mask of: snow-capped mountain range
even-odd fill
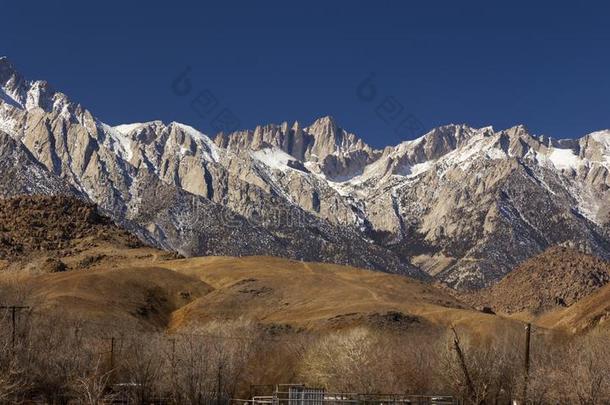
[[[322,117],[309,126],[285,123],[210,137],[185,124],[154,122],[109,126],[43,81],[26,81],[6,58],[0,58],[0,194],[7,196],[21,193],[74,194],[95,202],[113,218],[154,244],[189,255],[216,254],[240,255],[265,254],[354,265],[444,282],[455,287],[478,287],[492,283],[522,261],[554,244],[573,244],[600,256],[610,259],[610,131],[599,131],[577,139],[559,140],[531,135],[523,125],[504,130],[453,125],[436,128],[418,139],[377,150],[341,127],[330,117]]]

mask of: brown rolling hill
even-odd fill
[[[446,327],[453,324],[459,324],[475,329],[495,330],[506,326],[503,319],[474,310],[437,288],[402,276],[369,271],[346,266],[294,261],[270,257],[204,257],[163,262],[159,266],[199,279],[214,288],[213,292],[195,300],[176,312],[173,317],[171,327],[179,329],[196,320],[217,319],[229,319],[241,316],[252,318],[270,327],[286,327],[296,329],[336,329],[361,324],[397,330],[407,330],[430,327]]]
[[[454,324],[482,335],[520,327],[518,322],[476,311],[437,288],[403,277],[343,266],[293,261],[272,257],[212,257],[172,260],[149,257],[108,268],[102,265],[90,269],[34,275],[20,281],[27,303],[41,313],[75,321],[93,322],[102,325],[128,327],[175,332],[194,329],[211,321],[227,321],[241,318],[251,320],[271,332],[286,332],[335,330],[359,325],[405,333],[443,329]]]
[[[529,259],[521,264],[498,283],[488,288],[474,292],[461,295],[462,299],[476,307],[489,307],[498,313],[528,317],[540,316],[546,312],[571,306],[603,287],[610,281],[610,263],[601,259],[581,252],[575,249],[561,246],[557,246],[547,250],[540,254]]]
[[[146,330],[161,330],[167,327],[174,312],[194,299],[206,295],[214,289],[199,280],[150,264],[147,268],[110,268],[103,266],[94,269],[70,271],[38,275],[27,279],[25,283],[28,304],[41,314],[54,315],[63,319],[117,329],[134,328]]]

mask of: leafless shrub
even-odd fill
[[[540,404],[553,402],[596,405],[610,402],[610,349],[607,344],[608,336],[595,334],[576,337],[560,344],[543,346],[546,349],[536,354],[540,358],[536,361],[528,389],[528,399]]]
[[[568,373],[569,378],[573,381],[574,398],[581,404],[596,404],[607,403],[610,398],[610,348],[607,343],[608,336],[603,337],[594,335],[581,337],[571,344],[567,353],[568,359],[571,366],[564,368]]]
[[[278,384],[287,384],[302,380],[299,371],[299,366],[302,362],[308,350],[316,340],[311,334],[301,332],[297,333],[289,332],[289,333],[277,335],[265,335],[267,338],[252,351],[250,359],[250,364],[246,371],[244,378],[249,384],[258,385],[264,385],[272,382]],[[242,397],[246,397],[250,394],[250,390],[241,390]]]
[[[365,327],[359,327],[350,330],[333,333],[322,337],[308,349],[304,357],[301,369],[301,374],[310,385],[325,387],[336,392],[373,392],[375,388],[375,379],[371,370],[377,360],[375,347],[378,343],[378,337]]]
[[[8,339],[5,339],[3,335],[0,339],[0,403],[5,403],[16,402],[16,399],[27,389],[27,382],[18,363],[12,355],[12,351],[8,343]]]
[[[239,385],[248,369],[250,359],[254,357],[258,343],[259,330],[252,322],[244,320],[220,322],[215,321],[173,337],[171,353],[169,357],[169,367],[170,371],[166,377],[170,382],[172,397],[180,403],[191,404],[200,404],[212,401],[225,401],[235,396]]]
[[[132,403],[149,403],[157,397],[162,396],[162,391],[161,381],[163,377],[163,371],[167,366],[166,356],[164,354],[166,343],[165,339],[156,334],[150,333],[126,338],[126,343],[122,348],[122,352],[120,364],[120,373],[118,373],[124,392]]]
[[[175,338],[172,351],[169,376],[170,380],[170,390],[171,396],[176,403],[182,403],[191,405],[204,403],[211,400],[214,387],[210,377],[213,369],[209,348],[203,344],[203,341],[194,335],[186,335]]]
[[[303,358],[300,370],[302,378],[310,384],[323,387],[336,392],[357,392],[373,394],[387,393],[408,394],[420,394],[431,393],[440,388],[436,374],[439,363],[435,333],[425,335],[414,331],[407,336],[384,331],[373,331],[362,326],[352,329],[332,333],[321,337],[310,345]]]
[[[438,394],[446,391],[438,376],[441,365],[440,351],[442,336],[432,331],[424,332],[414,332],[407,335],[393,335],[385,334],[380,342],[384,355],[384,363],[388,365],[386,373],[384,392],[390,392],[413,395]]]
[[[88,360],[93,357],[86,342],[75,335],[67,323],[55,318],[37,319],[34,324],[30,318],[27,329],[19,339],[19,344],[16,350],[15,355],[27,377],[33,395],[51,403],[64,401],[64,397],[70,393],[71,385],[74,376],[83,374],[84,370],[89,367]]]

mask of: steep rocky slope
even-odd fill
[[[489,288],[480,290],[475,293],[462,295],[465,300],[478,307],[488,306],[500,313],[509,314],[522,312],[537,315],[560,308],[569,307],[603,287],[610,282],[610,262],[595,257],[575,248],[556,246],[525,261],[495,285]]]
[[[127,247],[134,248],[143,246],[142,242],[134,236],[113,224],[110,219],[99,214],[95,206],[71,197],[24,196],[7,199],[0,199],[0,259],[14,259],[42,252],[55,253],[68,253],[73,242],[88,239],[97,243],[108,242],[117,247]]]
[[[9,197],[27,194],[50,194],[75,195],[78,193],[69,184],[54,176],[50,176],[45,166],[39,163],[30,153],[27,148],[4,132],[0,129],[0,196]]]
[[[51,185],[34,189],[36,174],[45,167],[48,179],[96,203],[114,219],[147,240],[186,255],[219,254],[268,254],[298,259],[339,263],[439,280],[457,288],[478,288],[494,283],[521,262],[551,246],[562,243],[584,245],[594,255],[610,259],[610,131],[600,131],[571,141],[534,136],[521,126],[499,131],[489,127],[478,129],[459,124],[435,128],[421,138],[377,151],[326,116],[307,126],[286,123],[261,126],[253,130],[217,135],[213,140],[188,125],[155,121],[110,127],[94,117],[91,112],[50,87],[45,81],[27,82],[4,57],[0,59],[0,130],[11,135],[2,142],[14,145],[1,148],[30,153],[19,159],[23,174],[21,191],[57,194],[60,187]],[[4,182],[0,187],[5,195],[15,192]],[[11,165],[3,165],[4,173],[15,173]]]
[[[103,215],[95,205],[73,196],[39,196],[22,196],[5,199],[0,199],[0,276],[18,275],[23,272],[35,274],[53,272],[62,272],[78,269],[91,269],[101,265],[110,266],[119,261],[127,261],[141,257],[171,258],[177,255],[147,246],[142,240],[116,224],[109,218]]]
[[[570,333],[580,333],[593,332],[607,334],[610,330],[610,285],[607,284],[598,290],[569,307],[545,314],[535,321],[542,327],[566,331]]]

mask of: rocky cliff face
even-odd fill
[[[356,136],[339,127],[331,117],[325,117],[304,128],[298,123],[272,124],[211,138],[184,124],[155,122],[108,126],[44,82],[25,81],[6,59],[0,59],[0,130],[11,136],[0,137],[0,153],[20,154],[20,167],[0,162],[3,173],[47,173],[39,183],[33,174],[22,175],[23,192],[49,194],[69,190],[98,204],[114,218],[160,246],[189,255],[214,254],[269,254],[294,258],[342,263],[440,280],[455,287],[480,287],[494,282],[520,262],[556,243],[585,245],[595,255],[610,258],[610,132],[597,132],[572,141],[532,136],[522,125],[502,131],[457,125],[439,127],[420,138],[380,150],[373,149]],[[5,181],[0,190],[8,194]]]

